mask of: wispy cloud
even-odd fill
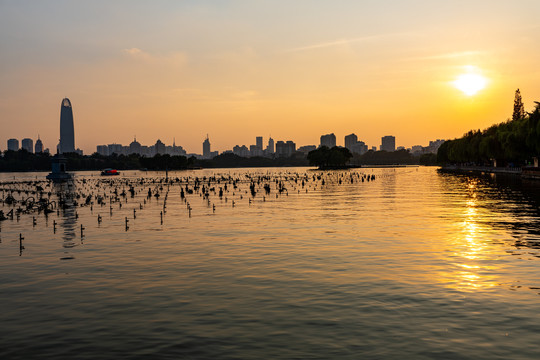
[[[401,61],[419,61],[426,60],[424,61],[435,60],[442,60],[453,59],[483,55],[486,53],[482,51],[463,51],[461,52],[455,52],[439,54],[431,55],[416,57],[405,58]]]
[[[363,37],[349,38],[340,39],[332,41],[319,43],[305,46],[298,47],[286,50],[286,52],[295,52],[311,50],[330,47],[342,45],[346,45],[361,42],[365,42],[387,38],[402,36],[407,36],[413,33],[392,33],[390,34],[384,34],[364,36]]]

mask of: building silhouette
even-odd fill
[[[141,155],[142,147],[142,146],[136,139],[136,137],[134,137],[134,140],[130,143],[129,147],[129,151],[128,154],[134,154]]]
[[[333,132],[330,134],[322,135],[320,138],[320,146],[326,146],[329,148],[335,147],[336,145],[336,137]]]
[[[385,136],[381,138],[381,143],[380,150],[386,151],[388,152],[392,152],[396,150],[395,141],[395,137],[393,136]]]
[[[43,152],[43,144],[38,134],[38,138],[35,144],[35,153],[37,154]]]
[[[208,133],[207,136],[203,143],[203,158],[208,159],[211,157],[211,145],[209,140]]]
[[[344,140],[345,142],[345,147],[350,150],[351,153],[356,153],[361,155],[367,152],[368,148],[366,144],[362,141],[358,141],[358,137],[353,133],[352,134],[345,136]]]
[[[7,140],[7,150],[16,151],[20,150],[19,149],[19,143],[18,139],[12,139],[14,138]]]
[[[23,138],[21,144],[21,148],[25,150],[30,153],[33,153],[34,149],[33,142],[33,140],[29,138]]]
[[[166,153],[166,147],[164,143],[159,139],[156,142],[156,144],[154,146],[155,151],[154,152],[155,154],[159,154],[162,155]]]
[[[317,146],[313,145],[306,145],[298,148],[297,151],[304,153],[306,155],[311,151],[316,150],[317,148]]]
[[[74,129],[74,124],[72,108],[71,102],[68,98],[64,98],[61,103],[60,126],[60,141],[58,147],[58,152],[62,154],[63,153],[68,153],[75,152]]]
[[[270,137],[269,136],[268,145],[266,149],[266,153],[269,155],[274,154],[275,150],[274,144],[274,140]]]
[[[292,141],[288,141],[286,142],[282,141],[278,141],[276,144],[276,155],[279,157],[289,157],[293,155],[296,151],[296,144]]]
[[[345,147],[351,151],[352,153],[353,147],[358,141],[358,138],[353,132],[352,134],[345,136],[344,139]]]

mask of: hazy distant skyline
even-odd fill
[[[527,111],[540,99],[540,29],[536,17],[540,10],[539,1],[454,1],[450,2],[416,1],[152,1],[0,1],[0,148],[5,150],[7,138],[40,138],[53,152],[59,137],[60,103],[65,96],[72,101],[75,127],[75,145],[88,153],[94,152],[96,145],[116,142],[129,145],[135,135],[142,144],[154,144],[158,138],[169,145],[173,138],[189,152],[202,152],[202,142],[208,132],[213,150],[225,151],[236,144],[253,144],[256,136],[272,137],[276,140],[294,140],[298,145],[317,144],[321,135],[334,132],[341,146],[345,135],[355,133],[370,146],[379,146],[382,135],[395,135],[398,146],[426,145],[429,140],[460,136],[470,129],[485,128],[511,116],[515,89],[520,88]],[[487,80],[486,88],[469,97],[451,84],[462,74],[472,70]]]

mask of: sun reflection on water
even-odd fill
[[[498,277],[496,274],[498,266],[492,262],[486,265],[486,261],[492,257],[487,254],[492,250],[486,237],[492,231],[487,224],[483,221],[483,216],[478,206],[477,191],[477,182],[473,181],[469,181],[467,185],[468,197],[460,213],[455,215],[462,218],[458,223],[459,229],[454,235],[450,242],[454,252],[453,256],[456,260],[449,272],[445,273],[443,279],[447,286],[462,291],[475,291],[488,289],[498,285]]]

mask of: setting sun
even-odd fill
[[[474,95],[486,87],[487,82],[486,78],[478,74],[472,73],[460,74],[457,79],[453,83],[454,87],[461,91],[468,96],[472,96]]]

